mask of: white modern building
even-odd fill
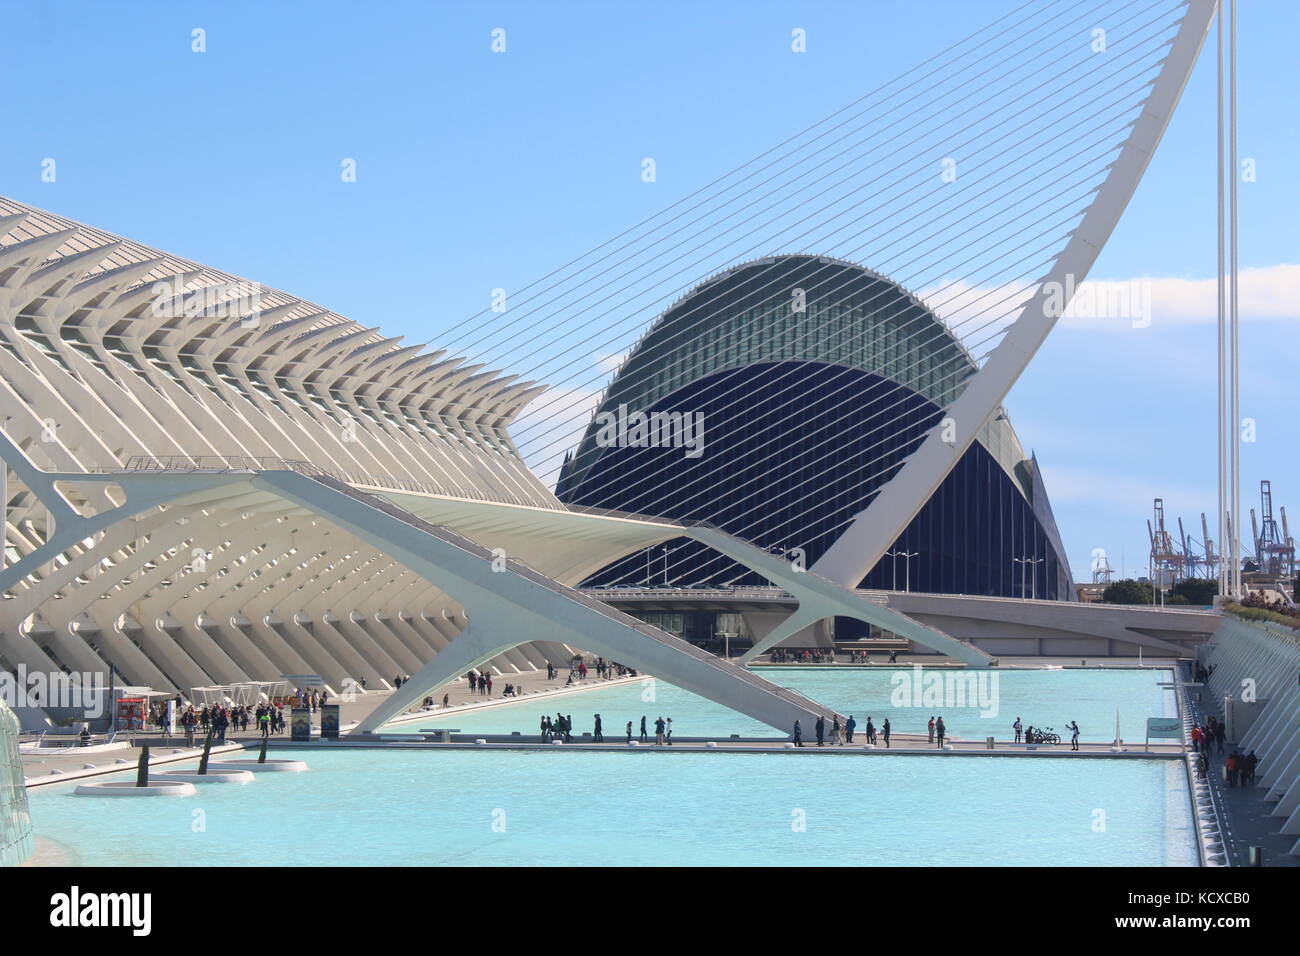
[[[596,569],[654,543],[687,534],[762,572],[818,613],[860,617],[978,665],[989,655],[812,574],[794,575],[786,562],[708,527],[566,508],[524,465],[507,428],[540,386],[400,342],[306,301],[9,200],[0,199],[0,450],[5,539],[0,578],[0,669],[89,676],[168,691],[313,673],[338,692],[351,679],[378,688],[398,675],[415,675],[364,727],[371,728],[465,671],[483,665],[504,676],[567,662],[578,650],[598,654],[720,700],[780,728],[828,711],[570,588]]]
[[[2,699],[0,702],[0,867],[18,865],[30,856],[34,848],[32,823],[25,785],[25,780],[18,747],[19,721]]]

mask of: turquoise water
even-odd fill
[[[661,752],[347,751],[315,748],[276,755],[300,758],[312,765],[307,773],[264,774],[247,786],[207,785],[191,798],[136,800],[72,796],[72,783],[30,793],[37,834],[62,844],[76,863],[88,865],[521,865],[1188,865],[1195,858],[1184,771],[1178,761],[937,756],[889,758],[846,754],[670,754]]]
[[[1013,739],[1011,726],[1018,715],[1026,725],[1053,727],[1067,741],[1066,723],[1077,720],[1083,741],[1109,742],[1114,739],[1117,708],[1124,740],[1143,742],[1146,718],[1177,715],[1174,693],[1157,685],[1173,679],[1168,669],[988,670],[987,694],[962,706],[926,706],[921,685],[922,706],[893,706],[912,702],[895,696],[897,674],[911,693],[915,681],[911,668],[758,668],[760,675],[856,718],[860,732],[870,715],[878,729],[886,716],[894,733],[925,733],[929,717],[943,715],[950,737]],[[666,682],[651,679],[547,699],[527,700],[478,712],[439,717],[435,712],[421,722],[392,725],[389,730],[412,732],[423,726],[452,726],[466,733],[521,733],[535,737],[543,712],[572,714],[576,732],[590,732],[596,712],[601,714],[606,738],[621,737],[629,719],[637,731],[643,714],[651,735],[657,716],[672,717],[675,736],[774,736],[773,728]],[[805,737],[811,736],[812,727],[804,727]]]

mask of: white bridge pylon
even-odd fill
[[[948,406],[941,421],[927,434],[914,453],[814,565],[813,571],[846,587],[855,587],[873,568],[943,482],[1005,398],[1055,324],[1073,292],[1083,282],[1131,198],[1169,122],[1192,71],[1216,10],[1216,0],[1188,0],[1186,11],[1141,112],[1106,177],[1062,251],[983,366],[970,379],[959,396]]]

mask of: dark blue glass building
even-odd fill
[[[800,555],[809,568],[892,477],[976,367],[958,341],[926,306],[897,284],[857,265],[823,257],[790,255],[746,263],[699,285],[665,312],[634,349],[608,388],[580,445],[564,465],[556,492],[564,502],[712,523],[764,547]],[[1071,578],[1036,461],[1024,454],[1005,414],[999,411],[889,551],[915,554],[911,559],[886,556],[860,585],[948,593],[1072,599]],[[588,580],[591,587],[624,584],[762,584],[767,582],[695,542],[682,539],[609,565]]]

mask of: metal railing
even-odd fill
[[[584,588],[584,592],[594,596],[606,595],[611,599],[631,598],[635,599],[672,597],[676,598],[727,599],[739,599],[795,601],[794,596],[780,588],[748,587],[724,588],[698,588],[671,586],[649,587],[633,586]]]
[[[1144,604],[1140,605],[1124,605],[1099,602],[1067,601],[1019,597],[930,592],[902,592],[871,589],[869,593],[875,593],[893,596],[927,598],[953,598],[972,601],[1020,604],[1059,608],[1065,606],[1072,608],[1096,608],[1113,610],[1117,609],[1152,612],[1170,612],[1218,616],[1219,611],[1181,605],[1173,605],[1162,607]],[[860,593],[868,593],[868,589],[860,589]]]

